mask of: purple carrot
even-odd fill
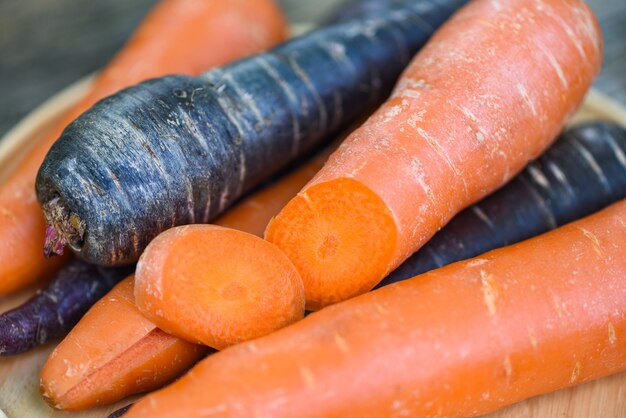
[[[125,406],[111,413],[107,418],[119,418],[125,415],[126,413],[130,408],[130,407],[134,405],[132,403],[130,404]]]
[[[132,272],[133,268],[129,267],[121,268],[105,268],[92,265],[80,260],[72,260],[69,264],[60,270],[45,288],[40,290],[30,299],[22,305],[0,315],[0,355],[4,356],[22,353],[57,338],[64,336],[79,320],[94,303],[102,297],[118,282]]]

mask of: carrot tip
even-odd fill
[[[68,210],[59,197],[56,197],[43,205],[44,214],[46,219],[47,225],[44,244],[44,255],[49,258],[55,255],[63,255],[65,245],[69,245],[73,250],[79,250],[82,245],[83,238],[85,230],[85,225],[78,215]]]

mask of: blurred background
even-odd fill
[[[143,16],[157,0],[0,0],[0,137],[25,115],[51,96],[78,79],[93,72],[105,64],[120,47]],[[626,106],[626,0],[588,0],[601,24],[605,38],[605,56],[603,72],[594,86]],[[292,22],[315,22],[322,18],[329,9],[343,0],[278,0]]]

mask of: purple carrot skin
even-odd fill
[[[125,415],[128,410],[133,406],[133,404],[129,404],[111,413],[107,418],[119,418]]]
[[[74,259],[58,271],[47,286],[39,291],[29,300],[20,306],[0,315],[0,355],[4,356],[22,353],[38,346],[65,335],[74,326],[93,304],[103,296],[118,282],[129,274],[131,267],[115,268],[105,268],[92,265],[80,260]]]
[[[419,0],[344,0],[337,8],[332,10],[321,22],[322,25],[328,25],[348,20],[362,18],[368,16],[375,16],[390,9],[403,7],[411,3],[416,4]],[[444,0],[422,0],[419,2],[423,5],[424,9],[441,7],[448,8],[452,11],[457,9],[469,0],[458,0],[454,1]]]
[[[50,237],[69,245],[79,257],[99,265],[123,265],[136,261],[144,248],[159,233],[176,225],[210,222],[241,195],[374,108],[388,95],[395,81],[410,59],[451,12],[450,8],[434,7],[425,12],[421,1],[367,19],[351,21],[317,30],[285,43],[269,51],[205,73],[197,77],[175,75],[151,80],[122,91],[98,103],[69,125],[51,149],[39,171],[36,184],[38,198],[43,207],[47,222],[59,235]]]

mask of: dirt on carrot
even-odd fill
[[[308,309],[317,309],[368,291],[429,239],[458,212],[503,185],[550,144],[579,105],[600,67],[602,44],[600,30],[590,9],[582,1],[560,0],[547,3],[524,0],[493,1],[477,0],[464,7],[442,26],[404,72],[390,98],[365,124],[350,135],[311,182],[281,212],[268,226],[266,238],[280,247],[295,264],[305,282]]]

